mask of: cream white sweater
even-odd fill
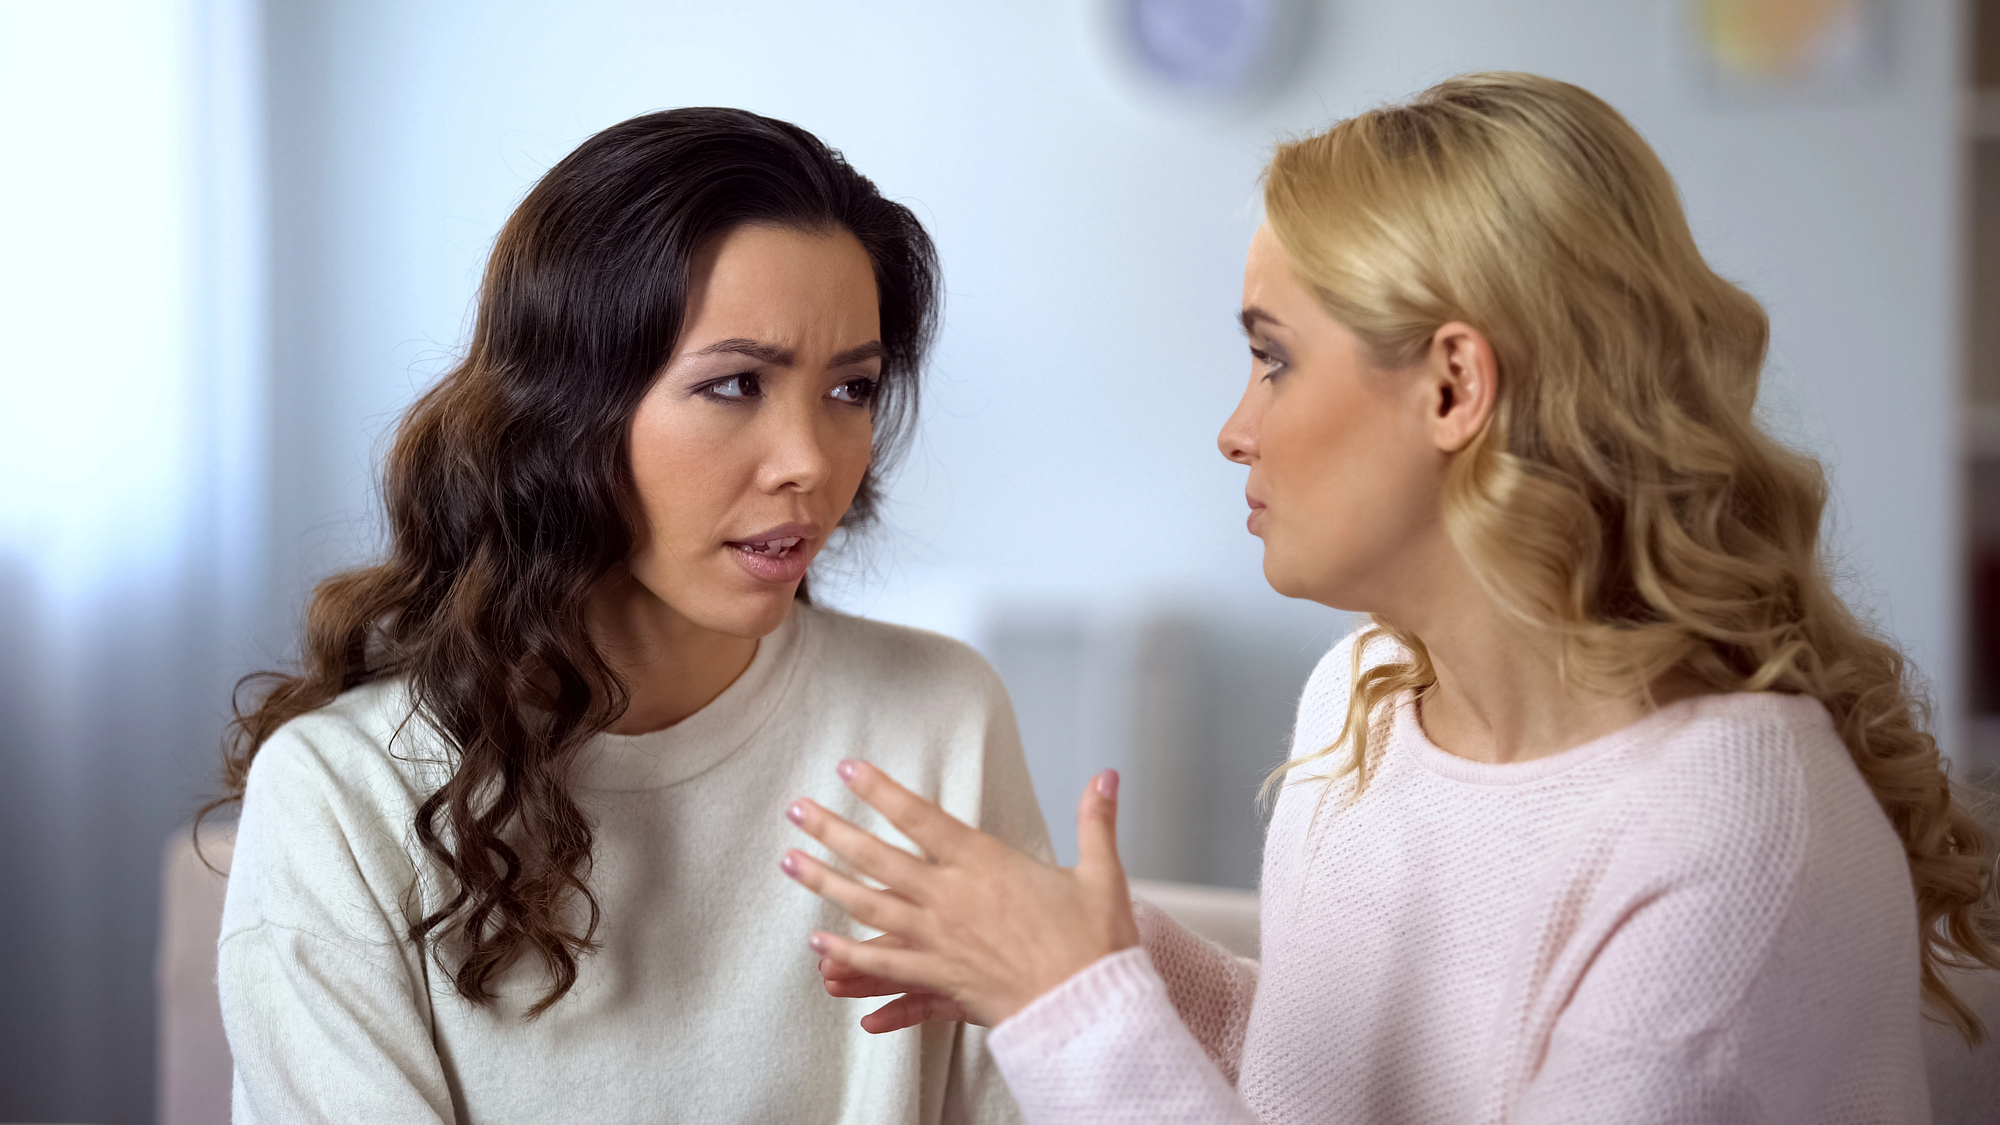
[[[1350,803],[1351,783],[1292,778],[1273,812],[1262,880],[1262,963],[1242,960],[1142,908],[1142,946],[1101,960],[995,1029],[988,1042],[1031,1123],[1494,1123],[1921,1123],[1929,1120],[1920,1038],[1919,949],[1912,888],[1899,842],[1817,701],[1763,693],[1685,700],[1604,739],[1538,760],[1499,766],[1461,760],[1429,742],[1407,701],[1396,709],[1368,789]],[[1294,751],[1320,750],[1336,738],[1348,703],[1351,638],[1322,660],[1301,701]]]
[[[832,767],[843,757],[866,757],[961,818],[1041,856],[1049,852],[1005,690],[978,655],[948,639],[802,606],[762,645],[747,672],[705,709],[670,729],[638,737],[600,736],[588,753],[577,792],[597,831],[591,884],[602,910],[601,949],[583,960],[576,988],[536,1021],[521,1018],[544,985],[535,965],[517,964],[494,1007],[472,1007],[404,936],[411,921],[439,904],[449,881],[412,840],[415,809],[447,769],[437,737],[408,716],[407,694],[397,682],[365,686],[286,726],[263,747],[252,768],[228,890],[218,965],[223,1009],[236,1069],[236,1122],[832,1122],[863,1123],[1012,1122],[1018,1116],[975,1028],[948,1023],[876,1038],[856,1026],[867,1002],[827,998],[805,939],[810,929],[847,929],[842,913],[785,879],[776,865],[785,848],[807,842],[783,818],[787,802],[804,794],[898,842],[902,839],[840,785]]]

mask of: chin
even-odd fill
[[[782,625],[794,604],[795,586],[746,595],[738,594],[709,619],[698,623],[715,632],[744,639],[760,639],[772,633]]]
[[[1366,612],[1357,608],[1357,599],[1351,596],[1353,583],[1341,580],[1340,568],[1323,564],[1313,567],[1301,566],[1294,560],[1276,557],[1267,549],[1264,564],[1264,573],[1268,583],[1274,591],[1286,597],[1314,602],[1347,612]]]
[[[1311,594],[1294,567],[1276,556],[1267,546],[1263,566],[1263,571],[1267,582],[1274,591],[1286,597],[1295,598],[1310,598]]]

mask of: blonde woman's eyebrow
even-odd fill
[[[1283,327],[1283,322],[1259,306],[1245,306],[1240,313],[1240,320],[1243,331],[1247,334],[1253,332],[1259,323],[1267,323],[1274,327]]]

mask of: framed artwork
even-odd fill
[[[1884,0],[1687,0],[1689,31],[1705,84],[1716,94],[1732,100],[1761,100],[1773,97],[1835,95],[1874,87],[1885,78],[1889,60],[1889,4]]]
[[[1097,0],[1097,23],[1120,68],[1140,89],[1180,105],[1226,109],[1259,103],[1282,89],[1294,70],[1307,35],[1312,8],[1308,0]]]

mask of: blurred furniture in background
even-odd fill
[[[1969,185],[1969,229],[1964,248],[1967,288],[1965,308],[1967,378],[1963,416],[1966,493],[1968,648],[1970,722],[1960,776],[1980,777],[1990,785],[2000,778],[2000,0],[1979,0],[1975,5],[1972,80],[1963,115]]]
[[[160,1125],[225,1125],[230,1120],[232,1063],[220,1013],[216,977],[216,957],[228,867],[234,851],[235,825],[208,823],[201,830],[199,850],[193,834],[184,828],[169,838],[165,849],[161,922],[156,968],[158,1011],[156,1122]]]
[[[1221,605],[1146,598],[1115,604],[985,598],[956,629],[988,657],[1006,684],[1020,723],[1024,750],[1057,856],[1065,865],[1076,862],[1076,805],[1089,779],[1107,766],[1121,771],[1120,851],[1132,877],[1247,889],[1256,886],[1268,806],[1258,799],[1264,780],[1288,755],[1298,696],[1318,659],[1354,626],[1353,616],[1302,603],[1278,604],[1256,612]]]
[[[1987,1038],[1977,1048],[1969,1048],[1956,1032],[1927,1019],[1923,1028],[1934,1125],[2000,1125],[2000,972],[1948,972],[1948,978],[1956,994],[1972,1006],[1985,1024]]]
[[[1244,957],[1259,957],[1259,897],[1256,892],[1179,883],[1135,879],[1128,882],[1133,899],[1143,900],[1159,908],[1188,929]]]

